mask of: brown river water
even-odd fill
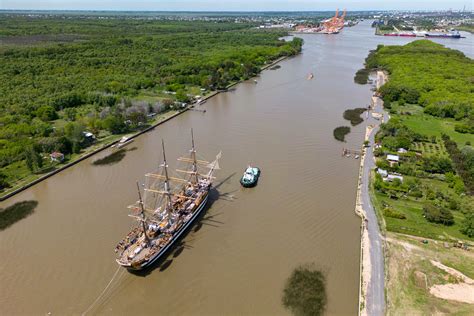
[[[137,138],[121,162],[107,166],[93,166],[92,161],[110,154],[108,150],[54,176],[0,204],[4,208],[18,201],[35,200],[39,203],[34,213],[0,233],[0,315],[81,314],[87,310],[89,314],[190,315],[289,315],[280,302],[285,281],[297,265],[313,262],[327,273],[328,315],[353,315],[357,314],[359,274],[359,219],[354,212],[358,165],[360,161],[341,157],[342,148],[357,148],[363,140],[364,124],[353,128],[345,144],[335,141],[331,133],[336,126],[349,125],[341,116],[345,109],[367,105],[371,95],[370,86],[353,84],[353,76],[370,50],[380,43],[403,44],[413,39],[376,37],[367,21],[334,36],[318,35],[297,35],[305,39],[303,54],[279,63],[282,69],[265,71],[256,79],[237,85],[233,91],[220,94],[201,106],[207,113],[189,111]],[[199,156],[211,159],[222,149],[221,167],[209,207],[183,240],[168,256],[147,273],[132,274],[123,269],[117,270],[113,248],[128,231],[132,223],[126,207],[137,199],[135,181],[143,181],[143,175],[159,164],[161,155],[160,142],[164,138],[171,168],[176,157],[189,149],[191,126],[194,130]],[[263,169],[257,188],[243,190],[238,181],[249,162]],[[461,49],[472,58],[472,37],[461,40],[437,40],[451,47]],[[314,73],[314,80],[305,79],[310,72]]]

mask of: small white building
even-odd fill
[[[388,172],[386,170],[378,168],[377,170],[378,174],[379,174],[384,178],[388,176]]]
[[[399,175],[392,174],[388,174],[388,176],[383,180],[389,181],[393,181],[395,179],[399,179],[402,183],[403,181],[403,176]]]
[[[399,157],[398,155],[394,155],[388,154],[387,157],[388,162],[389,160],[390,166],[392,166],[397,165],[399,162]]]

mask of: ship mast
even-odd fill
[[[197,183],[198,181],[197,165],[196,154],[195,146],[194,142],[193,129],[191,129],[192,143],[191,155],[192,157],[192,163],[193,181],[194,179],[193,184]]]
[[[138,181],[137,182],[137,188],[138,192],[140,209],[141,213],[141,221],[144,234],[145,238],[147,243],[149,243],[149,238],[146,231],[145,219],[144,204],[141,196],[140,189]]]
[[[164,141],[162,139],[163,160],[164,158],[163,162],[162,167],[164,167],[165,175],[164,190],[165,188],[164,192],[167,197],[167,201],[168,209],[171,210],[172,208],[171,194],[169,185],[169,181],[168,170],[167,171],[168,166],[166,160],[165,149],[164,145]]]

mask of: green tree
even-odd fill
[[[177,101],[182,102],[187,102],[189,101],[189,97],[188,97],[183,89],[181,89],[176,92],[176,97]]]
[[[468,212],[465,216],[465,218],[462,223],[461,232],[471,238],[474,237],[474,212],[470,211],[472,212]]]
[[[33,172],[38,170],[39,169],[43,166],[43,162],[42,158],[40,154],[35,147],[36,146],[28,146],[25,150],[24,155],[28,169]]]
[[[66,108],[64,111],[65,115],[67,120],[71,121],[75,121],[76,120],[77,110],[74,108]]]
[[[65,135],[70,141],[72,145],[72,152],[77,153],[79,153],[84,143],[85,138],[84,134],[85,128],[83,124],[78,122],[70,122],[65,125],[64,129]]]
[[[425,204],[423,207],[423,214],[426,219],[431,222],[438,223],[449,226],[450,225],[454,224],[454,218],[452,212],[440,206],[436,206],[432,204]]]
[[[37,117],[44,121],[49,121],[54,120],[58,118],[58,116],[55,110],[52,106],[44,105],[46,106],[41,106],[41,107],[37,109],[36,114]]]
[[[117,116],[113,115],[109,115],[103,122],[103,127],[111,133],[114,134],[118,134],[123,133],[126,131],[127,127],[122,117]]]

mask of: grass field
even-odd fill
[[[411,197],[405,197],[397,199],[393,199],[386,195],[372,190],[373,193],[372,200],[379,216],[383,216],[384,226],[387,231],[400,233],[440,240],[456,240],[461,239],[474,241],[474,238],[470,238],[460,232],[460,226],[465,216],[460,211],[452,211],[455,223],[450,226],[428,222],[423,216],[423,205],[427,201],[423,198],[416,199]],[[428,179],[421,179],[422,183],[429,186],[434,189],[445,193],[454,194],[453,189],[449,188],[447,183],[438,180]],[[400,213],[406,216],[405,220],[386,216],[382,211],[387,204],[391,208]],[[411,177],[405,176],[405,181]]]
[[[474,134],[465,134],[457,132],[454,129],[455,125],[459,123],[459,122],[451,118],[442,118],[436,117],[423,113],[423,107],[412,104],[408,104],[401,106],[394,102],[391,109],[392,116],[401,120],[411,129],[415,132],[428,136],[433,136],[440,137],[443,133],[448,135],[462,147],[469,141],[474,145]]]
[[[459,212],[453,212],[455,220],[455,225],[447,226],[441,224],[429,223],[423,216],[423,202],[409,199],[401,199],[395,200],[391,199],[385,195],[379,193],[375,193],[376,207],[382,210],[384,204],[388,205],[397,211],[405,215],[406,219],[401,219],[384,216],[387,231],[402,233],[417,236],[440,240],[470,239],[468,237],[460,233],[460,224],[464,217],[464,215]]]

